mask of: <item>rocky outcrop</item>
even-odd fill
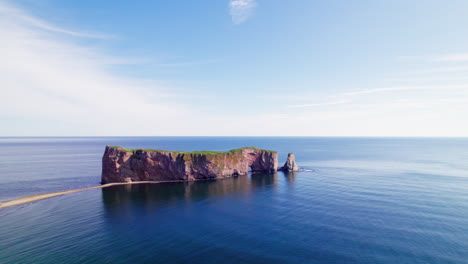
[[[273,172],[277,170],[278,163],[277,158],[277,152],[250,147],[232,150],[227,152],[215,152],[211,151],[191,152],[184,152],[140,149],[136,150],[125,149],[120,147],[106,146],[105,152],[102,161],[102,183],[145,181],[160,181],[177,180],[188,181],[202,179],[213,179],[247,174],[250,168],[252,172]]]
[[[288,156],[287,160],[285,163],[283,167],[278,168],[279,171],[287,171],[285,172],[294,171],[299,171],[299,169],[295,161],[295,156],[293,153],[289,153]]]

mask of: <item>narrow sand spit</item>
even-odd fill
[[[141,182],[118,183],[113,183],[96,186],[86,188],[70,190],[66,191],[57,192],[42,194],[27,196],[7,201],[0,203],[0,209],[8,207],[32,202],[53,197],[78,192],[94,189],[98,189],[118,185],[138,184],[149,183],[174,182],[184,182],[182,181],[139,181]]]

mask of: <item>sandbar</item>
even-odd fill
[[[140,184],[148,183],[155,184],[153,183],[172,182],[183,182],[182,180],[178,181],[177,179],[173,181],[140,181],[136,182],[114,183],[105,184],[97,186],[90,187],[78,189],[56,192],[41,194],[27,196],[6,201],[0,203],[0,209],[18,205],[29,203],[36,201],[50,198],[67,194],[69,194],[88,190],[95,189],[105,188],[107,187],[119,185]]]

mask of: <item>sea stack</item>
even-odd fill
[[[299,171],[299,169],[295,161],[295,157],[294,153],[288,153],[287,161],[285,163],[283,167],[278,168],[279,171],[287,171],[285,172],[294,171]]]

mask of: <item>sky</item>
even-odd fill
[[[359,0],[295,1],[273,0],[121,1],[61,0],[0,0],[0,136],[313,136],[468,137],[468,0],[439,1],[425,0],[401,1]]]

